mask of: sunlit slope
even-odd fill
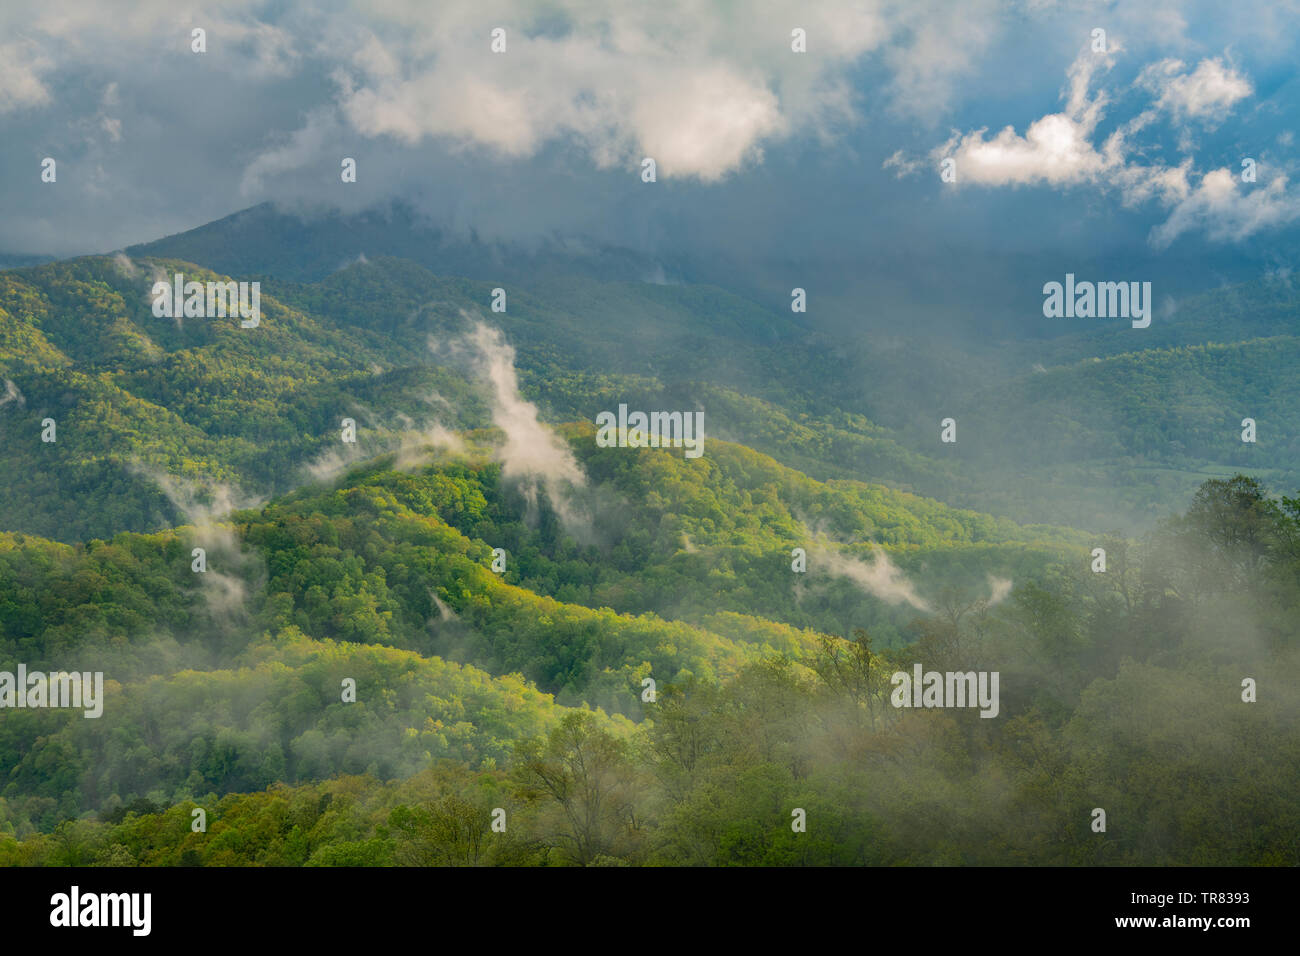
[[[362,457],[395,446],[431,424],[453,429],[485,426],[492,421],[463,336],[482,319],[503,330],[515,353],[521,385],[551,420],[586,419],[621,402],[708,408],[710,434],[743,440],[817,475],[857,476],[905,484],[944,474],[944,467],[906,450],[860,414],[795,412],[783,406],[783,375],[759,375],[767,399],[724,385],[718,350],[733,356],[739,381],[770,361],[762,346],[736,344],[765,321],[774,335],[788,335],[791,326],[720,290],[589,283],[594,305],[574,312],[529,294],[515,295],[506,314],[488,311],[489,287],[466,280],[438,278],[407,262],[356,264],[313,287],[284,288],[303,308],[288,307],[267,290],[262,296],[258,328],[242,329],[235,318],[170,319],[153,316],[149,291],[155,278],[180,274],[197,281],[228,279],[180,261],[92,257],[0,274],[0,376],[12,384],[0,398],[0,458],[14,480],[0,509],[0,527],[71,541],[127,530],[148,531],[181,521],[181,513],[153,487],[159,474],[227,483],[252,497],[283,493],[311,477],[311,463],[338,450],[342,419],[356,421]],[[46,418],[55,421],[55,442],[40,441]]]
[[[838,631],[871,624],[886,642],[893,626],[923,610],[862,585],[840,562],[870,564],[873,544],[884,544],[925,603],[947,588],[987,600],[989,576],[1024,572],[1049,560],[1082,561],[1084,536],[1063,529],[1027,528],[868,484],[812,480],[754,451],[714,439],[704,458],[688,460],[671,450],[596,449],[586,425],[568,428],[568,440],[589,476],[571,505],[587,507],[596,540],[579,546],[547,505],[531,519],[519,491],[484,453],[400,472],[390,456],[356,465],[330,485],[315,485],[226,519],[73,546],[24,535],[0,534],[0,652],[32,668],[104,671],[107,717],[89,721],[65,712],[15,712],[0,723],[6,797],[56,817],[151,793],[179,799],[353,772],[404,776],[440,755],[475,763],[502,757],[511,742],[544,731],[563,705],[592,705],[640,719],[644,680],[724,680],[776,654],[805,659],[820,647],[819,621]],[[790,567],[794,547],[807,550],[807,572]],[[345,680],[354,681],[359,704],[344,706]],[[504,573],[491,571],[495,547],[508,555]],[[195,570],[195,548],[202,548],[204,571]]]

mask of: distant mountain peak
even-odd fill
[[[555,236],[529,240],[484,240],[475,229],[463,233],[440,226],[411,203],[393,201],[352,214],[326,205],[262,203],[185,232],[127,248],[127,255],[173,258],[196,263],[228,275],[261,275],[298,282],[315,282],[354,262],[388,256],[410,259],[437,275],[452,275],[487,281],[508,281],[526,285],[541,278],[570,275],[610,281],[675,282],[673,271],[653,257],[579,236]]]

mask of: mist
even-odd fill
[[[515,365],[515,351],[499,330],[476,320],[467,334],[450,344],[453,352],[468,352],[476,372],[487,386],[492,423],[504,433],[504,442],[495,450],[495,457],[502,463],[502,476],[520,490],[528,506],[529,520],[535,523],[538,515],[539,494],[543,493],[567,532],[580,543],[594,543],[595,537],[590,510],[583,501],[586,477],[565,441],[540,421],[537,405],[521,397]],[[437,351],[437,342],[431,341],[430,347]]]
[[[810,569],[814,568],[820,573],[846,578],[865,592],[891,605],[905,604],[919,611],[928,612],[932,610],[931,604],[920,596],[913,582],[892,561],[884,549],[874,545],[870,549],[870,561],[864,561],[836,550],[824,543],[818,543],[809,549]]]

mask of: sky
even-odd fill
[[[914,287],[1031,258],[1053,274],[1106,255],[1139,269],[1172,262],[1203,279],[1219,269],[1288,275],[1300,232],[1300,164],[1296,160],[1300,2],[961,2],[618,2],[614,0],[322,3],[55,0],[0,8],[0,251],[63,256],[111,251],[197,226],[266,200],[359,209],[397,197],[415,204],[441,227],[507,239],[576,234],[661,255],[722,255],[754,264],[799,262],[838,275],[905,275]],[[357,182],[341,182],[343,158],[357,160]],[[655,158],[657,182],[642,182],[644,158]],[[40,179],[46,157],[55,159],[55,183]],[[205,52],[193,51],[195,28],[204,30]],[[504,51],[491,49],[496,29],[504,30]]]

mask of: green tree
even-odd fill
[[[544,740],[534,740],[520,745],[515,771],[516,779],[525,797],[547,799],[560,813],[560,825],[551,827],[555,841],[574,862],[584,866],[603,855],[615,855],[628,850],[636,824],[627,742],[602,729],[591,712],[579,711],[567,714]]]

